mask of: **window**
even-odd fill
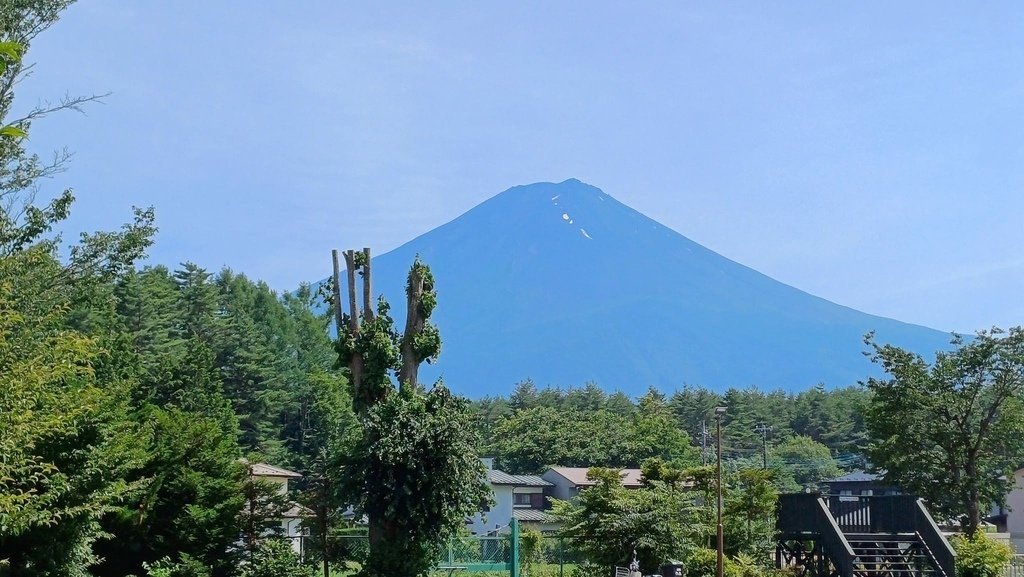
[[[513,493],[513,502],[514,506],[519,507],[530,507],[532,502],[531,499],[531,494],[527,493]]]

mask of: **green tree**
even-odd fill
[[[375,312],[372,306],[371,261],[368,248],[361,253],[346,251],[349,315],[342,314],[340,274],[336,252],[333,299],[339,335],[337,346],[341,363],[348,366],[354,409],[362,425],[362,439],[347,468],[348,494],[368,518],[370,552],[361,574],[368,576],[409,577],[425,573],[436,560],[440,544],[453,535],[488,496],[483,467],[474,450],[478,442],[468,401],[452,395],[440,382],[426,392],[417,380],[420,363],[433,361],[440,352],[440,335],[429,319],[438,301],[430,269],[417,259],[410,269],[406,285],[407,309],[405,329],[400,335],[393,327],[387,302],[380,298]],[[357,304],[355,278],[357,271],[363,278],[362,315]],[[391,382],[391,371],[396,373],[398,389]]]
[[[206,567],[214,577],[231,575],[238,558],[229,554],[240,533],[239,514],[243,510],[245,469],[238,460],[239,453],[234,430],[225,431],[221,416],[207,416],[168,405],[164,408],[149,406],[139,413],[139,418],[148,424],[147,461],[133,477],[147,480],[145,490],[119,507],[104,519],[104,529],[111,536],[97,543],[96,550],[104,560],[93,572],[97,575],[119,576],[139,573],[145,563],[154,563],[164,558],[183,563],[191,558]]]
[[[151,211],[136,211],[136,221],[119,231],[85,234],[70,248],[66,259],[58,258],[59,235],[51,234],[52,229],[69,216],[73,194],[66,190],[48,202],[38,203],[40,180],[62,169],[70,155],[59,152],[49,164],[27,150],[25,136],[33,123],[58,110],[77,107],[92,98],[67,98],[51,106],[37,107],[21,118],[11,118],[15,87],[27,72],[19,57],[34,38],[54,22],[69,2],[48,0],[0,3],[0,165],[0,455],[0,559],[6,571],[19,575],[83,575],[95,559],[89,546],[100,534],[99,519],[139,486],[124,481],[144,458],[134,441],[138,431],[127,416],[131,384],[97,367],[104,361],[101,340],[72,329],[69,312],[75,302],[100,293],[94,289],[124,273],[145,252],[154,231]]]
[[[791,428],[795,434],[806,436],[828,447],[837,455],[848,455],[861,452],[866,444],[866,434],[862,417],[870,395],[864,386],[855,386],[827,391],[822,384],[795,395],[793,402]]]
[[[329,575],[330,564],[342,560],[337,558],[328,537],[343,525],[342,514],[347,505],[338,474],[359,440],[360,428],[352,410],[351,399],[344,388],[344,380],[328,373],[323,372],[311,377],[310,397],[304,402],[305,412],[301,434],[303,439],[299,470],[304,476],[299,482],[302,503],[315,515],[304,524],[312,530],[306,553],[323,563],[325,576]]]
[[[993,502],[1003,503],[1014,470],[1024,459],[1024,329],[1016,327],[1004,332],[998,329],[980,332],[970,340],[954,338],[954,350],[937,352],[931,365],[918,355],[891,345],[878,345],[871,334],[865,340],[873,352],[873,358],[890,376],[885,379],[870,378],[867,385],[873,394],[865,420],[871,439],[868,451],[873,465],[883,472],[886,482],[926,498],[933,509],[943,515],[959,519],[969,536],[978,529],[982,508]]]
[[[562,521],[561,535],[572,539],[576,548],[590,561],[609,573],[614,566],[627,566],[635,549],[643,573],[652,572],[666,559],[681,555],[684,545],[683,519],[680,514],[684,507],[684,493],[676,488],[654,480],[647,489],[631,491],[622,487],[618,469],[591,468],[587,477],[597,482],[572,501],[554,501],[552,513]]]
[[[785,491],[818,490],[822,482],[839,477],[842,473],[827,447],[806,436],[795,436],[772,448],[769,457],[769,466],[776,472],[780,488]]]

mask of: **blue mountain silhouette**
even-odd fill
[[[444,343],[436,366],[424,366],[419,377],[427,383],[442,375],[449,388],[472,397],[509,393],[515,383],[529,378],[539,385],[582,385],[592,380],[603,388],[638,396],[651,386],[668,392],[689,383],[717,389],[752,386],[800,390],[822,383],[831,386],[850,385],[880,372],[864,355],[863,335],[874,330],[879,341],[897,344],[928,356],[949,346],[948,333],[859,312],[800,291],[717,254],[619,202],[594,186],[573,179],[558,183],[540,183],[514,187],[482,203],[456,219],[373,259],[373,291],[388,298],[397,327],[404,327],[404,289],[407,270],[417,255],[433,269],[440,301],[434,315]]]

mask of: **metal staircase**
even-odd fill
[[[954,577],[955,554],[920,500],[912,496],[896,496],[826,497],[816,494],[791,494],[780,496],[777,529],[776,563],[780,567],[792,567],[811,577]]]

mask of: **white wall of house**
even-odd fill
[[[551,492],[552,497],[562,500],[570,500],[577,496],[579,492],[578,487],[572,482],[553,470],[549,469],[542,475],[542,479],[553,484]]]
[[[279,476],[258,475],[254,477],[258,479],[258,480],[271,483],[276,486],[277,492],[280,495],[285,495],[288,491],[288,485],[289,477]]]
[[[1007,496],[1007,530],[1010,536],[1011,542],[1018,554],[1024,553],[1024,469],[1020,469],[1015,472],[1014,479],[1014,487]]]
[[[532,508],[528,497],[517,497],[522,503],[516,504],[517,495],[543,494],[543,487],[529,487],[491,484],[493,503],[488,511],[479,513],[473,517],[468,527],[471,532],[478,535],[483,535],[497,531],[506,533],[515,508],[521,508],[525,509]]]

